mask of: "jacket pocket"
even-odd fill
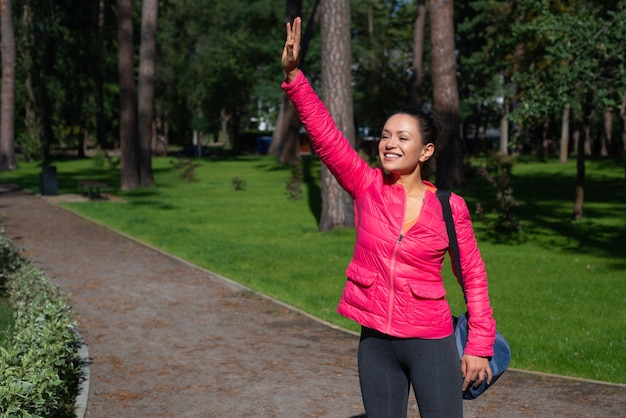
[[[380,275],[377,271],[356,263],[353,260],[348,266],[346,272],[347,280],[343,295],[343,300],[350,305],[366,311],[371,311],[373,303],[375,288],[374,284]]]
[[[421,326],[437,326],[449,322],[450,318],[450,309],[447,301],[445,297],[446,291],[442,284],[426,285],[423,283],[410,283],[409,286],[411,292],[407,302],[407,317],[410,324]]]

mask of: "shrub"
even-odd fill
[[[25,260],[0,231],[0,276],[5,282],[7,296],[15,311],[15,325],[9,334],[6,347],[0,347],[0,417],[73,417],[75,400],[79,379],[80,366],[77,354],[78,337],[75,331],[75,324],[71,319],[71,310],[62,294],[42,273]]]
[[[496,233],[505,235],[508,240],[517,235],[521,229],[521,222],[513,216],[512,211],[513,207],[519,205],[513,194],[513,190],[511,186],[511,169],[517,155],[509,156],[500,156],[493,154],[486,167],[478,167],[476,172],[490,184],[495,192],[495,196],[498,203],[497,211],[498,215],[493,226]]]
[[[302,186],[303,180],[303,170],[301,164],[297,164],[292,167],[292,172],[291,177],[289,181],[286,186],[286,193],[288,197],[292,200],[298,200],[302,198],[303,194]]]
[[[180,170],[180,177],[185,180],[190,182],[195,180],[196,178],[195,170],[198,164],[188,159],[179,159],[177,163],[172,162],[174,170]]]
[[[231,181],[231,183],[233,187],[236,191],[240,191],[245,190],[246,184],[245,180],[242,179],[238,177],[234,177]]]

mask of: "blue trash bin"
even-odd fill
[[[272,136],[260,136],[256,138],[256,152],[259,154],[267,154],[272,140]]]

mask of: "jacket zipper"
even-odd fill
[[[390,335],[391,329],[393,308],[395,296],[395,274],[396,258],[398,249],[401,244],[404,237],[404,234],[401,233],[395,244],[391,259],[390,268],[390,289],[388,305],[387,330],[386,334]]]

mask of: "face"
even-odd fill
[[[422,139],[418,126],[418,122],[414,117],[404,114],[397,114],[390,117],[385,124],[378,147],[379,155],[383,168],[387,171],[397,175],[410,175],[419,169],[420,165],[431,157],[434,151],[434,145],[431,143],[424,145]]]

